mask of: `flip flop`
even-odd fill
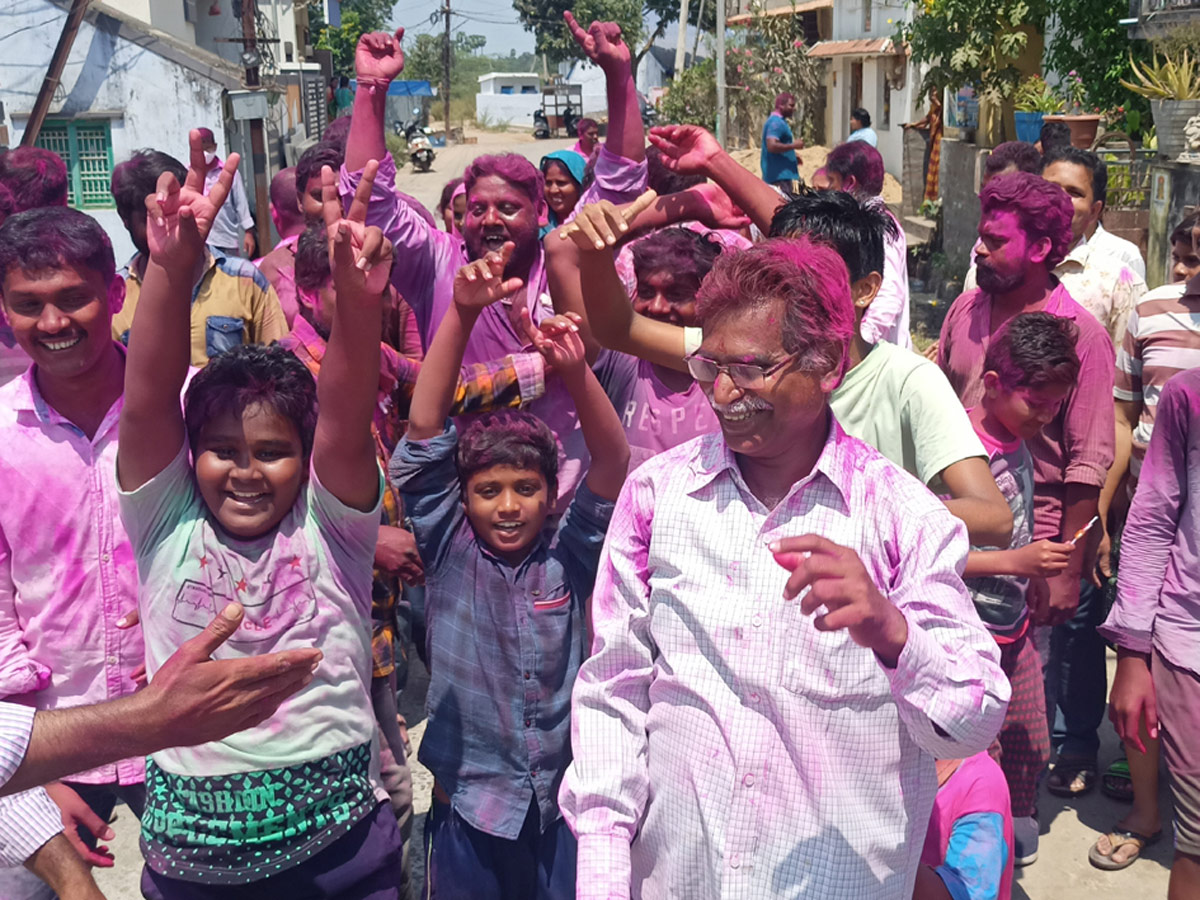
[[[1097,765],[1094,760],[1085,758],[1060,757],[1046,781],[1048,791],[1055,796],[1071,798],[1086,795],[1094,789],[1097,778]],[[1078,782],[1080,786],[1077,790],[1074,785]]]
[[[1112,852],[1108,855],[1101,854],[1098,849],[1099,838],[1090,849],[1088,856],[1090,864],[1102,870],[1113,871],[1124,869],[1140,858],[1142,851],[1158,842],[1162,835],[1161,829],[1150,836],[1118,827],[1114,828],[1107,836],[1112,846]],[[1129,844],[1135,844],[1138,851],[1122,862],[1114,862],[1113,857],[1120,848]]]
[[[1134,798],[1130,769],[1126,758],[1120,758],[1113,762],[1104,773],[1101,778],[1101,791],[1110,798],[1123,802],[1132,803]]]

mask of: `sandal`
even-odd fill
[[[1094,759],[1072,757],[1060,757],[1047,780],[1047,788],[1052,795],[1071,798],[1086,795],[1094,789],[1097,778],[1097,765]]]
[[[1101,779],[1101,790],[1108,797],[1123,802],[1132,803],[1134,798],[1130,769],[1126,758],[1120,758],[1113,762],[1104,773]]]
[[[1093,866],[1102,870],[1115,871],[1126,868],[1139,858],[1144,849],[1157,843],[1162,835],[1161,829],[1150,836],[1118,827],[1114,828],[1107,836],[1112,849],[1109,854],[1103,854],[1098,850],[1099,838],[1089,851],[1088,858]],[[1138,851],[1122,862],[1114,862],[1113,857],[1120,848],[1130,844],[1136,845]]]

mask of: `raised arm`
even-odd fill
[[[950,499],[944,501],[948,510],[966,525],[969,538],[973,544],[1006,548],[1011,542],[1013,523],[1011,510],[1000,491],[986,461],[981,457],[968,457],[952,463],[942,470],[940,474],[950,494]]]
[[[171,173],[161,174],[155,194],[146,198],[148,243],[150,254],[133,323],[138,332],[128,351],[118,453],[118,476],[122,490],[133,491],[162,471],[178,453],[184,441],[184,422],[179,397],[187,374],[191,353],[191,293],[205,253],[205,243],[216,214],[229,193],[239,160],[238,153],[230,154],[218,179],[207,196],[203,193],[205,164],[200,134],[194,129],[189,134],[190,166],[182,188]]]
[[[364,174],[344,219],[334,172],[328,166],[322,169],[322,196],[333,280],[337,298],[330,335],[318,383],[319,412],[313,443],[313,467],[322,484],[345,505],[364,511],[372,509],[378,500],[379,476],[371,424],[377,400],[384,295],[387,291],[392,263],[392,246],[377,228],[365,226],[367,204],[379,165],[375,160],[367,161]]]
[[[637,356],[681,371],[687,371],[683,359],[687,352],[685,329],[637,315],[615,269],[612,249],[619,237],[655,198],[652,192],[648,192],[632,204],[620,208],[605,202],[584,207],[568,230],[569,240],[553,235],[545,242],[549,283],[556,310],[580,315],[583,340],[592,362],[600,346]]]
[[[587,30],[583,29],[569,10],[564,12],[564,17],[574,39],[591,61],[605,73],[609,121],[604,147],[612,154],[636,162],[641,162],[645,157],[645,136],[631,66],[630,50],[623,40],[620,27],[616,23],[593,21]]]
[[[381,160],[387,152],[384,133],[386,122],[386,99],[388,86],[404,69],[404,55],[401,43],[405,29],[399,28],[394,35],[379,32],[363,34],[359,39],[355,54],[355,64],[358,89],[355,93],[351,124],[346,147],[345,164],[347,170],[352,172],[363,168],[369,160]]]
[[[764,234],[769,233],[774,213],[785,201],[778,192],[737,162],[722,149],[712,134],[698,125],[656,127],[652,129],[648,140],[663,153],[663,163],[668,169],[684,174],[699,174],[712,179]]]
[[[587,363],[584,345],[579,333],[580,316],[570,313],[544,320],[540,327],[534,326],[527,309],[522,309],[521,314],[526,337],[544,356],[548,365],[558,373],[575,403],[582,433],[591,459],[586,478],[588,488],[601,499],[615,500],[624,482],[628,470],[629,448],[623,427],[612,404]]]
[[[460,268],[455,277],[454,288],[454,302],[444,315],[423,362],[412,397],[407,438],[411,441],[426,440],[442,433],[458,387],[463,357],[471,330],[482,310],[492,303],[515,292],[524,285],[520,278],[503,279],[503,273],[515,245],[509,241],[499,251]]]

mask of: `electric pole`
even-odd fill
[[[693,61],[696,62],[698,55],[698,47],[702,30],[702,26],[706,5],[705,0],[700,0],[700,5],[698,10],[697,23],[693,45]]]
[[[688,0],[680,0],[679,27],[674,66],[675,78],[679,78],[682,74],[686,64],[686,34],[688,11],[689,4]]]
[[[717,141],[722,147],[726,147],[727,135],[726,64],[725,32],[726,28],[726,0],[716,0],[716,77],[717,109],[716,134]]]
[[[90,0],[73,0],[72,4],[51,60],[50,65],[23,133],[21,142],[21,146],[31,146],[35,144],[61,78],[64,67]]]
[[[251,139],[251,163],[253,172],[256,207],[255,213],[256,249],[263,252],[270,247],[270,229],[266,151],[263,120],[259,117],[249,120]],[[247,87],[256,88],[261,86],[259,67],[261,62],[257,48],[256,19],[256,0],[242,0],[243,58]]]
[[[450,123],[451,75],[451,13],[450,0],[445,0],[444,13],[444,26],[445,30],[443,50],[443,108],[445,124],[445,136],[447,147],[450,143],[451,125]]]

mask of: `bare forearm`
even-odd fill
[[[367,86],[361,85],[355,94],[351,125],[346,146],[345,165],[347,171],[354,172],[363,168],[371,160],[380,160],[387,151],[384,131],[386,120],[386,90],[378,87],[373,91]]]
[[[615,500],[627,473],[629,450],[623,427],[610,401],[592,372],[586,365],[562,374],[562,378],[576,406],[582,433],[592,461],[587,476],[589,488],[603,499]]]
[[[1013,522],[1011,511],[998,493],[999,503],[970,496],[945,500],[944,504],[949,511],[966,525],[971,544],[1004,547],[1011,542]]]
[[[618,156],[638,162],[645,158],[645,137],[632,72],[628,66],[620,65],[606,71],[606,79],[609,125],[605,144],[608,151]]]
[[[47,884],[61,900],[105,900],[95,882],[88,867],[70,844],[64,834],[59,834],[44,845],[26,861],[25,866]]]
[[[713,159],[708,172],[710,178],[733,200],[764,234],[769,233],[772,220],[777,210],[785,202],[778,192],[737,162],[725,152]]]
[[[919,867],[914,887],[913,900],[953,900],[952,896],[943,881],[934,868],[928,865],[923,864]]]
[[[1119,408],[1116,417],[1116,426],[1113,464],[1109,471],[1105,484],[1101,491],[1098,507],[1099,514],[1107,521],[1108,513],[1115,495],[1128,472],[1132,450],[1132,427],[1125,419]]]
[[[164,747],[158,725],[140,694],[93,706],[84,706],[61,710],[44,710],[37,713],[24,759],[12,778],[0,788],[0,795],[7,795],[39,786],[79,771],[83,771],[124,758],[144,756]]]
[[[177,408],[180,393],[190,365],[191,344],[191,306],[189,302],[194,284],[194,272],[165,268],[152,259],[148,262],[131,330],[137,337],[131,343],[127,354],[123,414],[156,415],[167,409]]]
[[[463,358],[470,333],[478,316],[477,312],[464,310],[452,303],[440,324],[423,362],[413,395],[407,435],[411,440],[424,440],[442,433],[445,421],[453,402]]]
[[[560,240],[556,234],[552,234],[546,239],[547,279],[555,309],[557,313],[573,312],[582,318],[580,334],[584,344],[589,365],[595,363],[603,341],[597,337],[591,323],[591,308],[595,306],[596,320],[607,333],[612,328],[620,328],[619,322],[614,326],[609,317],[619,319],[622,315],[621,306],[625,306],[625,317],[632,313],[628,303],[619,303],[624,294],[623,286],[618,295],[596,297],[593,305],[585,297],[580,266],[580,252],[572,242]],[[605,257],[610,268],[614,267],[610,250],[588,255],[602,257],[596,264],[598,269],[603,267]]]
[[[1015,551],[1009,550],[970,550],[962,577],[967,578],[994,576],[1007,576],[1028,574],[1017,571],[1019,558]]]

